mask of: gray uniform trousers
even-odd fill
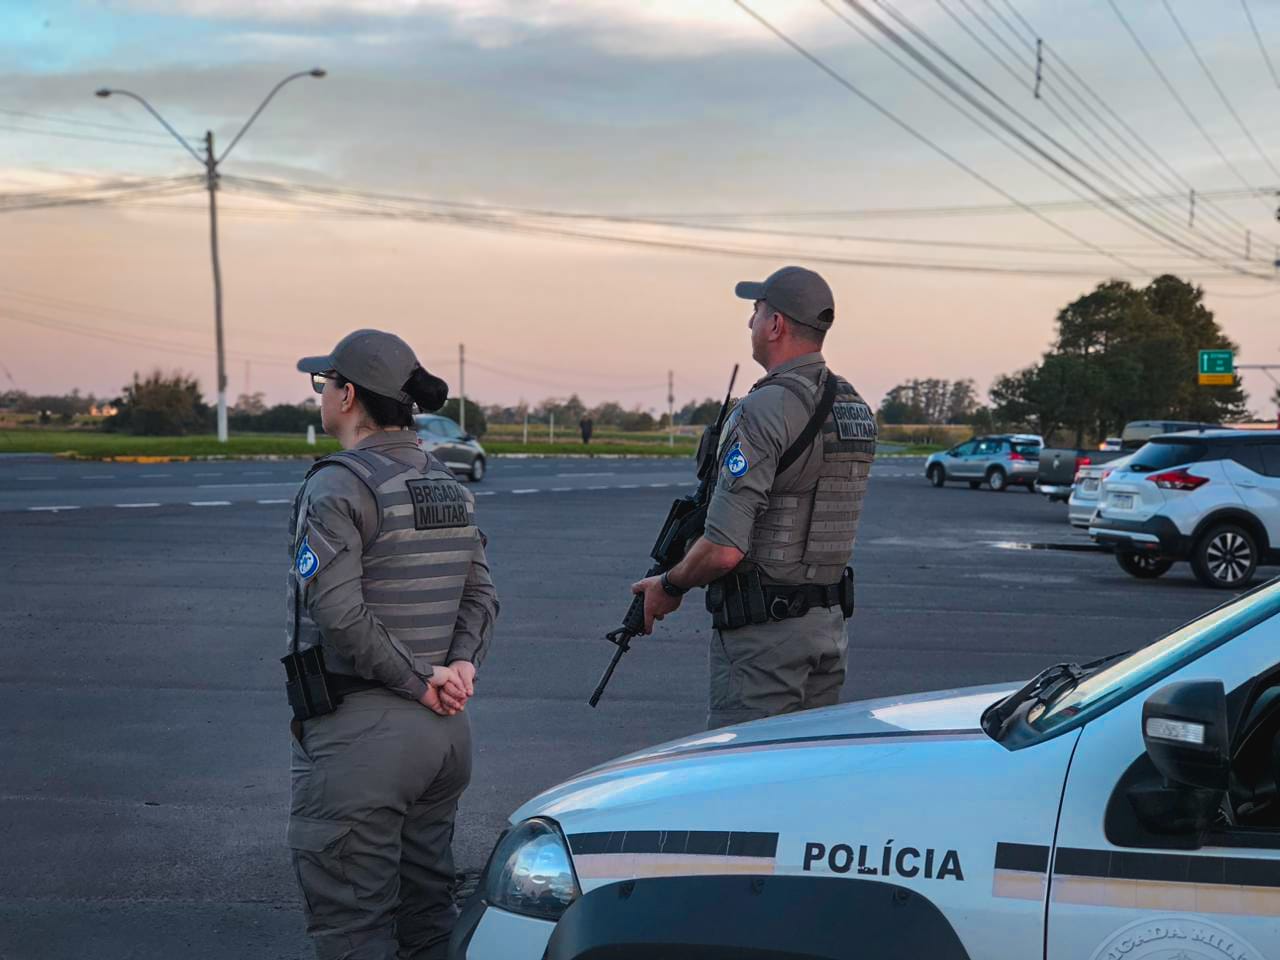
[[[804,616],[727,630],[714,630],[709,650],[709,705],[707,728],[711,729],[785,713],[837,704],[846,673],[848,641],[843,612],[838,607],[810,609]]]
[[[443,957],[457,913],[452,896],[455,874],[451,845],[457,803],[471,776],[471,734],[466,713],[442,717],[419,704],[379,688],[348,695],[336,712],[301,723],[301,739],[292,736],[292,793],[288,840],[305,907],[308,929],[320,960],[432,960]]]

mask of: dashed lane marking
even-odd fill
[[[569,487],[565,487],[554,487],[550,488],[550,492],[566,492],[571,491],[575,488]]]
[[[523,494],[531,494],[540,492],[539,488],[522,488],[510,491],[514,494],[522,495]]]
[[[292,502],[291,499],[286,498],[282,499],[259,499],[255,501],[258,504],[265,505],[288,504]]]
[[[115,475],[107,474],[95,474],[91,475],[83,475],[79,478],[82,480],[96,480],[113,479]]]
[[[81,508],[75,505],[58,505],[56,506],[39,506],[26,508],[30,511],[35,512],[55,512],[76,510]]]
[[[138,503],[119,503],[114,505],[115,507],[125,509],[151,508],[155,508],[161,505],[159,502],[140,502]]]
[[[231,501],[221,500],[219,501],[193,501],[189,502],[189,505],[195,507],[204,507],[227,506],[231,506]]]

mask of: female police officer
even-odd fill
[[[359,330],[342,339],[328,356],[305,358],[298,363],[321,395],[322,425],[344,448],[312,466],[294,505],[289,586],[290,654],[285,659],[294,714],[291,809],[287,837],[307,913],[307,928],[321,960],[443,957],[454,917],[451,841],[458,799],[469,782],[471,765],[469,719],[462,711],[490,640],[498,604],[474,514],[474,496],[418,445],[412,428],[412,403],[433,411],[444,402],[447,386],[422,368],[404,340],[379,330]]]

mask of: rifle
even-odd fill
[[[738,369],[735,363],[724,402],[714,424],[704,434],[699,448],[697,477],[699,482],[696,492],[674,501],[650,554],[653,564],[646,573],[646,578],[664,573],[680,562],[692,544],[703,534],[708,506],[715,486],[719,465],[718,452],[720,436],[730,409],[732,392]],[[638,593],[633,598],[620,627],[606,634],[606,639],[617,647],[589,701],[592,708],[596,707],[623,655],[629,650],[631,640],[644,632],[644,596]]]

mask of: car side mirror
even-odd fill
[[[1168,684],[1151,695],[1143,705],[1142,726],[1146,754],[1162,782],[1148,779],[1132,784],[1126,792],[1134,813],[1146,828],[1156,834],[1189,836],[1203,833],[1214,824],[1228,784],[1229,754],[1225,693],[1222,681],[1191,681]]]
[[[476,436],[470,433],[463,433],[460,438],[463,442],[472,442],[476,440]]]
[[[1220,680],[1178,682],[1166,685],[1147,698],[1142,709],[1142,729],[1146,751],[1157,771],[1168,781],[1190,787],[1218,790],[1227,790],[1230,762],[1225,689]]]

